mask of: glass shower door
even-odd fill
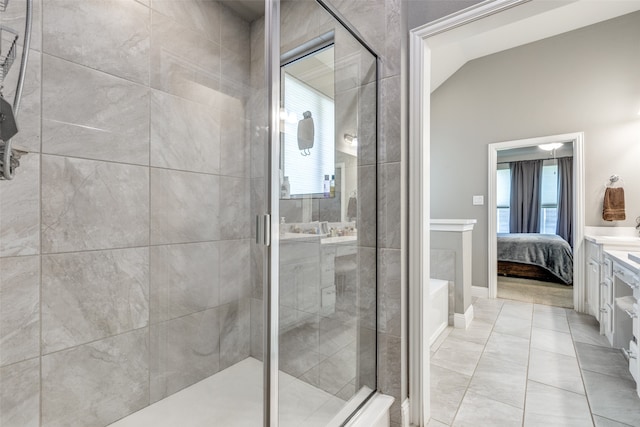
[[[328,10],[315,0],[303,1],[282,1],[280,5],[280,66],[279,145],[272,148],[272,156],[277,154],[277,170],[272,170],[272,179],[278,183],[277,207],[272,205],[272,215],[277,214],[278,230],[271,243],[277,247],[277,285],[272,284],[272,293],[277,289],[278,335],[278,417],[280,426],[293,426],[341,424],[376,390],[376,196],[377,58]]]

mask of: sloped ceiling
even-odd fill
[[[454,29],[429,38],[428,43],[431,49],[431,88],[432,92],[451,76],[467,62],[471,60],[550,37],[640,10],[640,0],[567,0],[563,1],[553,0],[538,1],[534,0],[501,13]]]

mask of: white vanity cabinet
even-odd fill
[[[613,286],[612,279],[613,275],[611,261],[605,257],[605,251],[609,250],[624,251],[640,251],[640,238],[635,235],[616,236],[592,234],[585,234],[585,244],[586,312],[598,319],[600,326],[600,332],[611,340],[613,324]]]
[[[606,309],[606,305],[602,304],[602,299],[600,287],[602,280],[602,276],[603,254],[602,245],[586,239],[585,245],[586,261],[586,296],[587,300],[586,309],[587,313],[595,317],[600,321],[601,329],[601,334],[605,332],[602,330],[603,321],[603,314]]]
[[[608,279],[612,289],[611,296],[611,314],[610,333],[606,334],[612,347],[622,349],[628,359],[630,372],[638,385],[640,377],[640,370],[638,344],[638,339],[640,335],[640,264],[630,260],[626,251],[605,251],[605,261],[611,264],[611,269],[607,271]],[[636,388],[640,392],[640,386]]]

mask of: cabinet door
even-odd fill
[[[600,305],[598,319],[600,323],[600,334],[605,335],[606,331],[606,327],[608,324],[608,312],[606,306],[611,304],[611,281],[607,279],[600,282]]]
[[[587,287],[586,291],[587,295],[587,303],[588,313],[599,319],[600,315],[600,307],[601,305],[600,300],[601,296],[600,287],[600,265],[595,259],[588,259],[587,268]]]
[[[612,307],[608,304],[604,306],[605,310],[603,319],[605,324],[604,325],[605,335],[608,340],[610,345],[613,345],[613,311]]]

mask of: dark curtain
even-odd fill
[[[564,238],[573,248],[573,161],[573,157],[558,158],[558,185],[557,224],[556,234]]]
[[[510,233],[539,233],[540,227],[540,197],[543,160],[530,160],[526,161],[510,162],[511,182],[510,207]]]

